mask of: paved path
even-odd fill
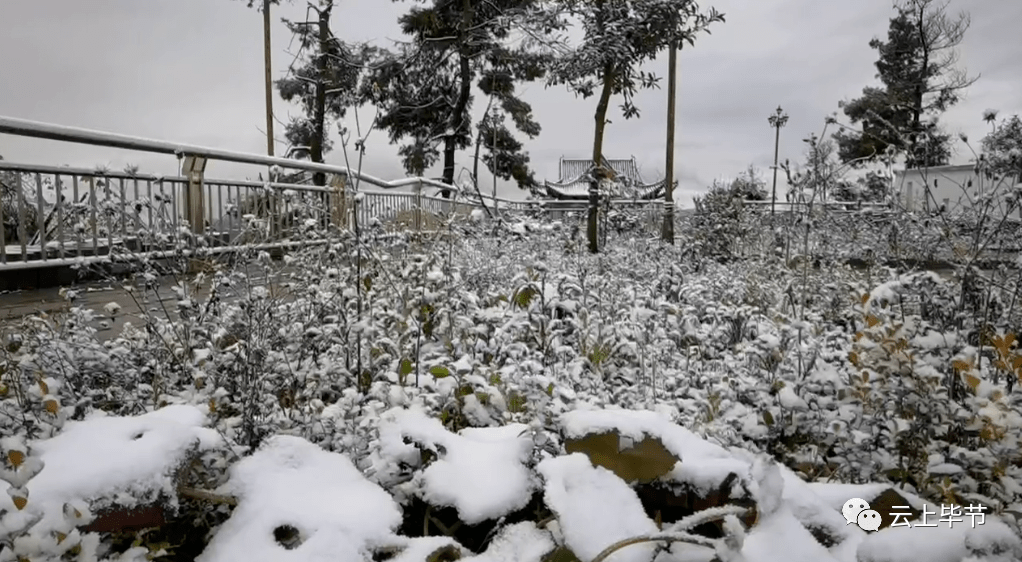
[[[136,293],[138,298],[128,293],[118,281],[100,281],[80,284],[70,288],[78,293],[74,305],[100,312],[104,316],[93,323],[99,332],[100,339],[105,340],[118,335],[126,321],[139,325],[143,322],[143,311],[154,315],[165,316],[168,312],[172,318],[176,318],[176,297],[172,288],[179,278],[168,276],[161,279],[157,292],[148,291],[143,301],[140,291]],[[20,318],[41,312],[49,314],[58,313],[67,309],[70,305],[60,294],[59,287],[0,293],[0,328],[9,329],[16,326]],[[120,309],[113,321],[103,313],[104,307],[111,302],[119,304]],[[252,283],[265,284],[268,278],[252,276]],[[197,296],[200,300],[208,295],[208,289],[203,289]]]

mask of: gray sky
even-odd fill
[[[0,43],[0,115],[246,152],[265,153],[261,15],[237,0],[2,0]],[[773,158],[773,132],[765,119],[780,104],[791,117],[781,134],[780,159],[800,160],[804,137],[822,130],[825,117],[875,79],[875,52],[867,46],[872,36],[884,37],[892,12],[890,0],[707,0],[728,18],[680,54],[676,172],[682,184],[678,199],[685,206],[717,177],[734,176],[753,163],[767,174]],[[975,145],[990,127],[980,119],[985,108],[999,109],[1004,116],[1022,112],[1022,40],[1017,38],[1022,5],[1018,0],[952,0],[951,10],[970,9],[973,22],[961,50],[961,63],[981,78],[942,120],[949,132],[965,132]],[[526,144],[540,178],[556,179],[559,156],[586,157],[592,144],[594,99],[576,98],[564,89],[529,84],[525,94],[543,127],[542,135]],[[641,119],[625,121],[614,106],[603,152],[609,157],[636,157],[647,180],[663,177],[666,91],[665,87],[640,95]],[[175,158],[0,135],[0,152],[7,160],[89,167],[139,165],[144,172],[169,173],[175,171]],[[400,36],[395,20],[411,3],[382,0],[339,0],[333,23],[335,34],[353,41],[369,40],[385,46]],[[364,171],[388,179],[404,177],[395,149],[380,132],[370,137]],[[274,12],[274,78],[279,77],[291,60],[286,53],[290,36],[278,17],[303,18],[304,2]],[[254,176],[258,170],[219,163],[206,170],[210,178]],[[297,110],[276,99],[275,111],[282,121]],[[666,76],[666,54],[648,68]],[[515,186],[501,184],[500,195],[522,197]],[[958,144],[956,162],[972,158],[968,148]],[[344,163],[339,148],[327,156],[329,162]],[[468,155],[461,155],[458,166],[472,167]],[[372,118],[372,110],[362,110],[363,124]],[[481,113],[486,101],[478,97],[475,108]],[[429,175],[440,175],[439,165]]]

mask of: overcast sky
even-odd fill
[[[0,0],[0,115],[246,152],[265,153],[261,14],[237,0]],[[798,160],[804,148],[801,139],[821,130],[826,116],[837,109],[838,101],[856,96],[865,85],[875,84],[875,52],[867,46],[871,37],[885,37],[892,11],[890,0],[719,0],[711,3],[728,18],[680,54],[676,173],[682,183],[678,201],[685,205],[716,178],[736,175],[751,163],[767,173],[772,162],[774,134],[766,119],[779,104],[791,117],[781,134],[780,157]],[[1002,116],[1022,112],[1022,41],[1018,34],[1022,3],[1017,0],[952,0],[951,10],[969,9],[973,21],[961,50],[961,63],[981,79],[968,90],[966,99],[942,118],[948,131],[965,133],[976,143],[990,127],[980,119],[985,108],[999,109]],[[527,144],[539,178],[557,179],[559,157],[587,157],[592,141],[595,99],[577,99],[565,90],[536,83],[524,87],[544,132]],[[603,150],[608,158],[636,157],[647,180],[663,176],[666,88],[640,95],[641,119],[625,121],[614,107]],[[89,167],[139,165],[144,172],[173,173],[175,158],[0,135],[0,152],[7,160]],[[412,3],[383,0],[338,0],[332,25],[337,36],[353,41],[372,41],[384,47],[400,37],[395,20]],[[388,179],[404,177],[399,160],[383,133],[370,138],[364,171]],[[278,17],[304,18],[304,1],[275,10],[273,32],[274,78],[279,77],[291,60],[287,53],[290,36]],[[253,176],[258,170],[219,163],[206,170],[209,177]],[[275,112],[282,121],[297,110],[276,99]],[[501,195],[518,198],[523,195],[513,185],[500,185]],[[666,76],[666,54],[648,68]],[[960,145],[955,161],[967,162],[972,153]],[[341,164],[344,156],[336,149],[326,159]],[[460,157],[459,166],[472,167],[466,156]],[[485,106],[485,100],[476,100],[477,113]],[[428,175],[439,176],[439,165]]]

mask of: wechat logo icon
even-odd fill
[[[842,514],[846,521],[846,525],[851,524],[856,524],[862,529],[866,531],[877,531],[881,525],[881,517],[879,512],[871,509],[868,502],[860,498],[853,498],[845,502],[842,508]]]

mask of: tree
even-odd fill
[[[826,137],[826,128],[822,137],[813,133],[803,141],[807,146],[804,156],[804,163],[795,170],[787,159],[780,167],[785,173],[789,185],[788,198],[793,202],[825,201],[834,197],[835,191],[840,191],[839,183],[848,166],[838,161],[836,143]],[[828,125],[832,122],[828,118]]]
[[[729,186],[730,191],[733,197],[749,201],[764,201],[768,199],[768,193],[766,189],[766,181],[760,177],[754,166],[750,165],[743,174],[732,180]]]
[[[837,180],[833,187],[832,196],[834,200],[845,202],[858,202],[881,203],[887,199],[890,191],[890,179],[872,170],[853,181],[842,178]]]
[[[359,81],[365,61],[373,51],[370,47],[350,45],[337,38],[330,29],[330,20],[334,5],[333,0],[319,0],[319,6],[309,4],[310,10],[316,13],[315,20],[298,22],[284,21],[299,41],[301,52],[285,77],[276,83],[281,96],[285,101],[298,103],[304,113],[300,116],[292,117],[286,126],[285,135],[296,157],[308,158],[314,162],[324,162],[324,155],[333,147],[327,135],[328,122],[344,118],[348,108],[358,105],[357,93]],[[325,185],[325,174],[315,172],[312,183],[320,186]]]
[[[985,161],[989,171],[996,176],[1008,178],[1013,178],[1018,182],[1022,182],[1022,121],[1017,114],[1008,119],[1003,120],[1000,124],[996,124],[991,132],[982,139],[981,144]]]
[[[533,117],[531,106],[518,97],[514,84],[543,78],[549,57],[541,44],[530,40],[523,41],[516,47],[509,46],[511,34],[517,27],[541,37],[558,26],[558,20],[542,10],[541,0],[495,0],[486,2],[434,0],[429,5],[413,7],[399,19],[403,33],[412,38],[411,42],[399,45],[395,52],[381,52],[372,72],[363,83],[363,93],[380,111],[379,126],[388,131],[392,143],[405,142],[398,150],[406,170],[417,176],[443,156],[443,182],[453,185],[456,171],[456,153],[469,147],[480,134],[496,156],[483,159],[491,171],[506,179],[515,179],[521,187],[529,187],[534,181],[523,146],[505,125],[485,117],[473,136],[471,112],[475,85],[486,95],[493,97],[518,130],[531,138],[539,134],[540,127]],[[497,147],[492,147],[493,130],[496,126]]]
[[[883,88],[865,87],[860,97],[839,105],[852,124],[861,124],[861,132],[840,131],[834,135],[842,162],[859,164],[874,161],[890,147],[906,154],[906,167],[915,168],[946,164],[950,157],[950,136],[941,132],[936,118],[960,100],[960,92],[977,80],[957,67],[958,57],[957,48],[970,24],[970,16],[963,12],[954,17],[947,13],[948,0],[902,0],[895,6],[896,14],[890,21],[887,40],[872,39],[869,46],[880,54],[875,65]]]
[[[633,103],[634,94],[640,89],[656,87],[659,78],[642,70],[640,65],[653,59],[672,44],[679,49],[685,42],[693,46],[698,32],[709,32],[709,24],[724,20],[724,16],[712,8],[703,14],[695,0],[561,0],[560,4],[568,15],[580,22],[584,35],[581,43],[557,59],[548,80],[550,85],[565,85],[577,95],[587,98],[599,91],[594,117],[595,123],[592,158],[596,166],[591,178],[588,224],[589,252],[598,253],[598,228],[599,182],[609,178],[611,171],[601,168],[604,134],[611,96],[623,96],[622,111],[625,119],[639,117],[639,110]]]

